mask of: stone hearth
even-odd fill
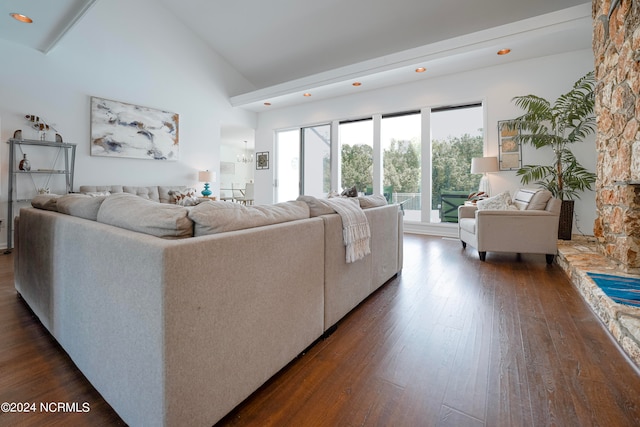
[[[640,277],[636,275],[623,273],[615,261],[598,252],[596,239],[592,237],[585,237],[573,236],[573,240],[567,241],[559,240],[557,263],[566,273],[573,284],[598,316],[632,361],[640,368],[640,308],[633,307],[616,303],[607,296],[586,273],[590,272],[632,277]]]

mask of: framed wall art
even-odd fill
[[[269,168],[269,152],[260,152],[256,153],[256,170],[270,169]]]
[[[175,113],[91,96],[91,156],[97,156],[176,161],[179,154],[179,115]]]
[[[522,154],[521,143],[515,138],[519,132],[517,128],[509,126],[507,121],[498,121],[499,145],[499,167],[501,171],[508,170],[519,170],[522,166]]]

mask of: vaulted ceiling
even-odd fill
[[[347,94],[354,89],[351,83],[356,80],[362,83],[362,90],[517,60],[591,47],[591,6],[583,0],[244,0],[154,0],[165,5],[168,10],[208,44],[254,86],[246,93],[231,94],[231,104],[259,111],[265,109],[265,102],[272,103],[272,108],[301,102],[301,94],[308,91],[317,99]],[[62,41],[62,37],[98,0],[4,0],[0,5],[0,37],[46,53]],[[34,25],[27,26],[11,19],[10,12],[24,13],[34,19]],[[499,58],[495,52],[502,47],[512,48],[512,54]],[[413,70],[423,65],[428,71],[418,76]]]

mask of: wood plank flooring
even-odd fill
[[[543,255],[487,254],[487,262],[481,263],[472,247],[462,251],[459,241],[426,236],[406,235],[404,270],[341,321],[336,331],[307,350],[220,422],[222,426],[640,426],[640,376],[556,265],[547,266]],[[96,392],[14,292],[11,255],[0,257],[0,402],[89,402],[89,413],[0,413],[0,426],[13,425],[107,426],[124,424]]]

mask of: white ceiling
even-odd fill
[[[0,4],[0,39],[20,44],[40,51],[46,54],[59,42],[66,33],[86,12],[98,0],[3,0]],[[13,19],[9,14],[18,13],[28,16],[33,20],[33,24],[24,24]]]
[[[245,93],[230,94],[232,105],[258,111],[306,102],[301,93],[309,91],[315,100],[456,72],[539,56],[591,47],[591,3],[583,0],[265,0],[154,0],[164,4],[173,15],[194,31],[252,84],[253,89]],[[97,0],[4,0],[0,5],[0,38],[48,53],[73,25]],[[22,24],[8,17],[11,11],[26,14],[34,18],[34,25]],[[512,48],[511,54],[500,58],[495,52],[502,47]],[[413,72],[416,66],[427,66],[427,72],[419,74]],[[363,85],[356,89],[350,84],[356,79]],[[271,107],[263,106],[266,101],[271,102]]]

